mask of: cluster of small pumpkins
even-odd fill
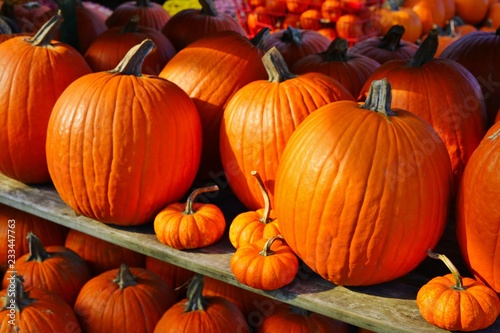
[[[444,260],[454,274],[445,290],[474,297],[474,312],[450,298],[453,316],[423,318],[449,330],[474,330],[491,325],[500,313],[498,258],[499,223],[497,174],[500,100],[498,55],[500,32],[474,31],[453,42],[436,58],[440,41],[438,29],[431,29],[419,45],[403,39],[406,27],[393,24],[386,34],[361,41],[351,47],[345,38],[330,39],[314,30],[289,27],[272,33],[265,27],[250,39],[233,18],[216,13],[212,1],[201,1],[203,9],[183,11],[167,19],[160,31],[175,51],[164,63],[146,63],[161,48],[158,41],[135,32],[130,35],[141,38],[101,69],[92,69],[90,59],[101,60],[120,48],[115,43],[129,24],[148,21],[137,13],[131,14],[93,57],[88,56],[99,36],[85,50],[54,39],[62,20],[62,13],[55,14],[31,37],[13,37],[0,44],[0,123],[5,130],[0,139],[0,173],[27,184],[52,182],[63,201],[78,213],[105,223],[129,226],[153,222],[158,240],[179,250],[205,247],[219,241],[229,226],[229,239],[236,250],[230,264],[237,280],[258,289],[277,289],[291,282],[297,272],[299,259],[320,276],[335,284],[350,286],[372,285],[393,280],[414,270],[428,255]],[[218,206],[193,202],[200,194],[219,190],[218,186],[192,188],[196,184],[222,178],[226,178],[231,190],[250,212],[227,223]],[[444,256],[427,251],[436,247],[449,223],[455,223],[463,258],[478,282],[469,287]],[[436,314],[440,292],[433,289],[416,299],[424,314]],[[473,292],[476,285],[482,289],[483,298]]]

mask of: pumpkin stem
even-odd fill
[[[140,17],[136,14],[130,18],[120,32],[124,34],[127,33],[133,33],[138,32],[139,18]]]
[[[401,46],[401,41],[402,37],[405,32],[405,30],[404,26],[400,25],[393,25],[388,31],[380,40],[378,47],[384,49],[391,51],[395,51],[397,48]]]
[[[9,310],[8,306],[14,305],[16,312],[21,312],[25,306],[27,306],[35,302],[36,300],[29,297],[29,293],[24,290],[24,286],[23,284],[24,280],[22,276],[18,275],[14,277],[14,281],[10,281],[10,284],[14,284],[14,293],[8,292],[5,297],[4,306],[0,310],[0,311]]]
[[[274,242],[275,241],[279,239],[279,241],[280,239],[283,243],[284,241],[283,237],[279,234],[268,239],[264,245],[263,249],[258,253],[262,256],[269,256],[274,254],[275,252],[271,250],[271,247]]]
[[[126,264],[121,264],[120,268],[119,268],[117,277],[113,280],[113,282],[119,285],[120,289],[123,289],[130,286],[134,286],[137,285],[137,280],[136,276],[133,275],[129,268]]]
[[[151,7],[151,5],[150,0],[137,0],[135,6],[138,7],[142,8],[147,7]]]
[[[252,38],[250,40],[251,44],[258,48],[258,49],[263,50],[265,49],[267,39],[271,36],[270,29],[271,28],[265,27],[261,29],[260,29],[258,33]]]
[[[272,221],[269,217],[271,209],[271,203],[270,198],[265,188],[264,183],[260,175],[257,171],[251,171],[251,175],[254,176],[261,191],[262,196],[264,200],[264,210],[260,220],[262,223],[266,224]]]
[[[367,97],[364,103],[361,108],[378,112],[389,118],[389,116],[395,116],[396,114],[391,108],[392,96],[392,92],[390,83],[388,82],[386,78],[379,80],[375,80],[371,83]]]
[[[56,14],[49,19],[37,32],[33,37],[26,39],[26,41],[36,46],[45,46],[50,45],[51,40],[53,39],[64,19],[61,10],[58,10]]]
[[[302,32],[298,29],[288,26],[286,30],[284,31],[282,36],[281,39],[283,42],[290,43],[298,45],[300,45],[303,43],[303,39]]]
[[[196,189],[191,193],[187,199],[186,204],[185,210],[184,210],[183,214],[188,215],[194,214],[195,212],[193,208],[193,204],[197,196],[203,193],[210,192],[218,191],[219,189],[220,188],[216,185],[212,185],[214,186],[210,186]]]
[[[218,12],[216,8],[213,0],[199,0],[200,5],[202,6],[201,13],[203,15],[211,16],[214,17],[218,15]]]
[[[495,34],[496,36],[500,36],[500,26],[499,26],[496,31]]]
[[[433,252],[429,249],[427,251],[427,255],[432,258],[434,259],[438,259],[444,262],[445,266],[446,265],[453,275],[455,279],[455,284],[452,289],[459,290],[464,290],[467,288],[463,287],[462,278],[458,270],[454,264],[443,254],[440,254]]]
[[[274,46],[266,52],[262,58],[263,63],[268,75],[268,82],[278,83],[283,82],[297,76],[290,72],[288,67],[282,55],[277,48]]]
[[[187,301],[185,305],[185,312],[188,312],[200,310],[204,311],[207,305],[207,300],[202,294],[203,289],[204,285],[204,276],[200,274],[195,274],[191,280],[188,287],[186,295],[187,297]]]
[[[320,53],[323,57],[325,61],[331,62],[335,61],[342,62],[346,62],[350,60],[350,58],[347,54],[348,48],[349,47],[348,40],[343,38],[337,37],[330,43],[326,51]]]
[[[47,253],[41,241],[34,233],[30,232],[28,232],[26,237],[28,241],[29,247],[29,253],[30,253],[26,261],[35,261],[42,262],[52,256],[48,253]]]
[[[129,50],[125,56],[115,68],[109,71],[111,73],[118,73],[124,75],[133,75],[139,77],[142,75],[142,65],[146,56],[148,55],[155,46],[154,42],[150,39],[145,39],[144,41],[136,45]]]
[[[419,47],[411,60],[410,59],[409,66],[412,67],[420,67],[429,61],[433,60],[438,47],[438,32],[436,29],[432,29]]]

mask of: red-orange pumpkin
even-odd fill
[[[500,295],[500,273],[498,269],[500,265],[500,249],[498,245],[500,241],[500,209],[497,201],[500,194],[500,177],[498,170],[500,163],[500,122],[496,122],[489,130],[471,157],[464,173],[457,200],[457,229],[458,241],[463,258],[475,277],[492,288]]]
[[[124,26],[132,16],[137,15],[139,16],[139,20],[143,26],[149,27],[161,31],[171,17],[169,13],[163,8],[161,4],[147,0],[135,0],[130,1],[126,1],[118,5],[107,19],[105,22],[108,28],[116,26]]]
[[[63,18],[59,13],[43,26],[33,38],[20,37],[12,38],[0,44],[0,88],[0,126],[4,129],[0,139],[0,171],[7,176],[26,183],[48,183],[51,179],[48,171],[45,151],[45,146],[48,121],[54,105],[59,96],[68,85],[78,78],[92,71],[82,56],[73,48],[66,44],[58,42],[51,42],[53,36],[59,27]]]
[[[124,225],[135,225],[147,223],[166,205],[183,197],[193,182],[199,163],[201,147],[201,125],[195,105],[186,93],[179,87],[171,82],[155,76],[141,75],[141,66],[144,58],[154,46],[152,40],[146,40],[131,49],[114,70],[89,74],[77,80],[63,92],[54,107],[48,128],[46,152],[50,173],[56,189],[64,202],[79,213],[103,222]]]
[[[443,28],[445,24],[445,7],[442,0],[420,0],[416,1],[415,0],[413,5],[404,3],[404,6],[409,6],[419,17],[421,21],[422,25],[422,34],[428,34],[432,30],[434,25],[436,25],[441,28]]]
[[[425,250],[438,242],[446,224],[451,183],[451,167],[445,145],[429,124],[411,112],[391,107],[391,90],[389,82],[381,80],[373,82],[371,90],[363,106],[351,101],[342,101],[331,103],[318,109],[305,119],[292,135],[283,154],[276,177],[275,204],[282,234],[288,244],[306,265],[326,279],[338,285],[369,285],[391,280],[406,274],[419,265],[425,258]]]
[[[489,7],[489,0],[455,0],[455,11],[456,15],[460,17],[465,23],[469,23],[474,25],[480,23],[484,20],[487,15]]]
[[[398,6],[394,0],[390,0],[390,9],[384,8],[376,9],[374,13],[378,14],[382,30],[382,34],[384,34],[394,25],[400,25],[404,27],[405,31],[402,37],[405,40],[415,43],[421,37],[423,29],[420,17],[412,8]]]

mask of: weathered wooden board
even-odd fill
[[[326,315],[354,325],[385,333],[395,332],[422,333],[447,332],[430,325],[422,319],[415,302],[415,296],[419,287],[431,277],[446,272],[433,269],[434,264],[426,261],[415,271],[398,280],[376,286],[352,288],[333,285],[303,267],[292,284],[282,289],[269,292],[265,292],[249,288],[236,281],[229,267],[230,258],[234,250],[226,238],[209,247],[192,251],[181,251],[170,248],[160,243],[156,238],[151,224],[138,227],[125,228],[107,225],[83,216],[77,216],[60,198],[56,191],[50,186],[28,186],[0,175],[0,202],[54,222],[145,254],[258,293],[269,297],[269,304],[263,304],[262,308],[268,308],[275,299]],[[500,333],[500,319],[491,327],[481,332],[487,333]],[[239,207],[227,207],[231,214],[236,214]],[[231,197],[222,197],[222,201],[229,202]]]

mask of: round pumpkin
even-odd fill
[[[442,0],[417,0],[413,6],[405,3],[405,6],[409,6],[419,17],[422,24],[422,34],[425,35],[429,33],[433,28],[434,25],[443,28],[445,24],[445,7]]]
[[[82,287],[74,306],[74,310],[81,323],[83,332],[102,333],[116,332],[127,333],[148,333],[153,332],[157,323],[165,311],[175,304],[175,298],[172,288],[157,275],[143,268],[132,267],[122,264],[119,269],[114,269],[101,274],[91,279]]]
[[[408,273],[420,264],[425,258],[425,250],[438,242],[446,225],[452,177],[450,162],[445,145],[433,128],[421,118],[408,111],[391,107],[391,88],[386,79],[373,82],[367,100],[362,106],[352,101],[340,101],[331,103],[316,110],[295,130],[287,144],[277,172],[275,190],[275,204],[282,234],[288,244],[307,266],[326,279],[338,285],[370,285],[392,280]]]
[[[34,37],[28,38],[21,36],[10,39],[0,44],[0,111],[0,125],[4,129],[0,139],[0,172],[9,177],[25,183],[47,183],[51,181],[47,165],[45,151],[46,135],[50,115],[56,101],[69,84],[78,78],[92,71],[81,54],[69,45],[51,40],[64,18],[58,13],[40,29]]]
[[[130,1],[126,1],[119,4],[112,12],[105,22],[108,28],[116,26],[124,26],[133,15],[138,15],[141,25],[161,31],[171,17],[169,13],[159,3],[148,0],[135,0]]]
[[[152,40],[146,40],[131,49],[114,70],[89,74],[72,83],[59,98],[53,109],[48,128],[46,149],[49,170],[56,189],[63,201],[80,214],[106,223],[122,225],[135,225],[148,223],[166,205],[183,197],[193,182],[199,165],[201,146],[201,126],[196,107],[190,98],[180,87],[162,78],[140,74],[142,62],[154,46]]]
[[[455,0],[455,11],[456,15],[460,17],[464,22],[469,23],[475,25],[480,23],[484,20],[487,15],[489,7],[489,0]]]
[[[500,231],[500,212],[497,202],[500,186],[500,179],[497,169],[500,164],[500,140],[500,122],[496,122],[488,131],[477,148],[472,155],[466,168],[464,174],[458,195],[457,204],[457,231],[458,243],[464,260],[475,278],[488,285],[500,294],[500,273],[497,268],[500,264],[500,250],[498,246]]]
[[[387,19],[386,18],[387,23],[383,24],[384,29],[381,31],[385,34],[389,30],[391,26],[396,25],[400,25],[404,27],[405,31],[402,37],[403,39],[414,43],[418,41],[422,34],[423,30],[422,21],[420,17],[412,8],[408,7],[398,6],[396,2],[392,0],[388,2],[391,4],[390,9],[390,13]]]

